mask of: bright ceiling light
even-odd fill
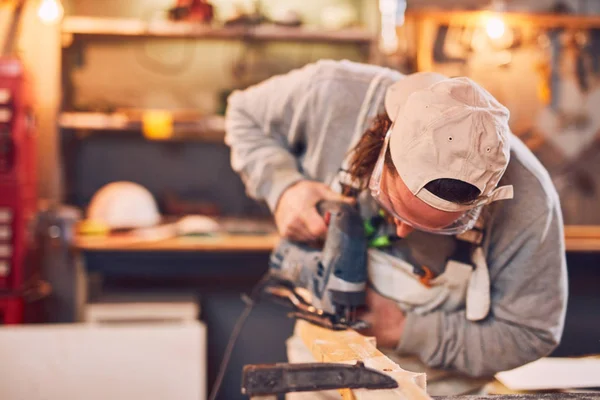
[[[504,21],[499,17],[492,17],[487,20],[486,25],[486,31],[488,35],[491,39],[498,39],[502,37],[506,31],[506,27]]]
[[[54,23],[62,19],[64,11],[62,5],[59,0],[42,0],[37,13],[38,17],[45,23],[50,24]]]

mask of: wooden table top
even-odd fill
[[[565,233],[565,240],[566,250],[572,252],[587,252],[600,251],[600,226],[567,225],[564,229]]]
[[[269,234],[223,234],[212,236],[178,237],[159,240],[147,240],[125,235],[117,236],[77,236],[74,245],[78,250],[93,251],[204,251],[208,252],[229,251],[259,251],[267,252],[272,250],[279,240],[279,236],[273,232]],[[600,251],[600,227],[592,226],[565,226],[566,249],[570,252]]]
[[[218,252],[225,251],[229,252],[260,251],[267,252],[272,250],[279,240],[279,236],[275,234],[253,235],[246,234],[240,235],[223,234],[216,236],[186,237],[177,237],[160,240],[146,240],[133,237],[119,236],[121,237],[111,237],[77,236],[75,240],[75,248],[86,251],[179,251]]]

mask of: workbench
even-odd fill
[[[224,234],[226,235],[198,237],[179,237],[155,241],[146,241],[131,237],[76,236],[74,245],[77,249],[87,251],[129,251],[133,250],[156,251],[231,251],[235,252],[244,251],[271,251],[280,238],[277,234],[252,235],[251,234],[239,235]],[[565,244],[567,252],[581,252],[600,251],[600,228],[593,226],[565,226]]]
[[[57,284],[63,287],[58,291],[64,294],[57,302],[64,311],[61,323],[81,318],[86,302],[94,300],[93,289],[99,285],[112,291],[129,293],[146,292],[171,292],[192,294],[199,299],[201,319],[207,326],[208,343],[207,354],[208,377],[207,382],[209,390],[215,377],[234,323],[245,305],[240,298],[241,293],[247,293],[266,271],[270,252],[279,239],[277,235],[265,233],[261,234],[223,234],[212,236],[180,237],[156,241],[143,241],[130,237],[75,236],[63,254],[52,257]],[[240,392],[241,372],[243,365],[267,362],[286,362],[284,342],[293,331],[293,320],[289,319],[284,308],[273,304],[261,303],[253,311],[245,326],[230,363],[219,399],[236,400],[244,399]],[[266,325],[275,329],[265,329]]]
[[[75,237],[68,243],[61,244],[69,259],[59,255],[51,258],[55,265],[52,269],[57,277],[64,282],[67,268],[70,273],[76,272],[70,283],[61,283],[73,288],[58,288],[59,292],[67,293],[56,302],[69,314],[62,322],[75,315],[80,315],[80,307],[88,300],[87,283],[99,276],[113,287],[124,290],[158,290],[195,291],[200,295],[202,319],[207,323],[209,346],[208,350],[209,388],[213,381],[232,328],[243,307],[240,294],[248,291],[266,270],[270,252],[280,238],[274,234],[225,234],[209,237],[182,237],[150,242],[121,237]],[[260,304],[253,312],[244,329],[244,333],[236,348],[222,390],[222,399],[235,400],[243,398],[239,392],[242,365],[285,361],[284,341],[292,332],[293,322],[286,317],[284,308],[268,304]],[[586,345],[587,338],[598,329],[589,318],[584,318],[584,310],[597,309],[600,304],[590,273],[599,272],[596,261],[600,243],[589,230],[566,229],[568,257],[575,257],[576,268],[570,268],[580,286],[577,291],[570,290],[570,294],[581,296],[570,302],[573,312],[568,312],[564,344],[561,354],[577,352]],[[528,400],[528,397],[505,397],[507,399]],[[51,244],[52,251],[57,252],[57,244]],[[578,399],[587,400],[596,397],[578,397]],[[570,395],[558,398],[576,399]],[[545,398],[554,400],[557,396]],[[582,335],[586,340],[579,340]]]
[[[222,234],[213,236],[177,237],[155,241],[145,241],[135,237],[119,236],[75,236],[74,247],[82,251],[146,251],[159,252],[166,251],[183,252],[187,251],[202,252],[270,252],[278,242],[279,238],[276,234],[253,235],[247,234],[243,235]]]

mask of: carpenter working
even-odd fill
[[[360,333],[375,337],[379,348],[406,370],[426,373],[430,395],[454,395],[480,392],[496,372],[514,368],[549,354],[559,343],[563,330],[567,297],[567,282],[563,224],[558,196],[546,170],[524,144],[509,131],[509,111],[481,86],[466,77],[453,78],[427,72],[404,75],[391,69],[345,61],[322,60],[231,94],[226,114],[227,143],[231,148],[231,164],[241,177],[250,196],[268,204],[282,238],[306,244],[317,243],[327,232],[327,221],[316,207],[323,200],[341,201],[357,207],[364,222],[368,259],[368,285],[365,308],[359,317],[370,325]],[[295,334],[287,342],[289,363],[315,361]],[[340,398],[336,392],[293,394],[290,398]]]

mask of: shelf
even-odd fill
[[[506,24],[514,26],[528,26],[540,28],[555,28],[560,27],[578,29],[588,29],[600,27],[600,16],[575,15],[543,13],[504,12],[495,14],[501,16]],[[421,10],[413,10],[407,11],[406,16],[407,20],[424,20],[428,19],[442,24],[471,25],[481,25],[482,21],[482,17],[494,14],[489,11],[470,11],[430,10],[425,9]]]
[[[566,246],[567,251],[576,252],[591,252],[600,251],[600,226],[590,225],[591,226],[577,225],[566,225],[564,229],[565,230]]]
[[[375,40],[375,35],[362,29],[347,29],[335,31],[331,31],[302,27],[286,27],[274,25],[260,25],[253,27],[217,27],[199,23],[177,22],[166,20],[146,21],[135,19],[84,17],[73,16],[64,18],[62,25],[62,32],[68,34],[98,36],[154,37],[237,40],[290,41],[369,44]]]
[[[131,117],[124,113],[68,112],[64,112],[60,114],[59,123],[59,127],[63,129],[79,130],[89,132],[98,132],[119,134],[120,133],[142,133],[142,123],[141,119]],[[225,122],[223,116],[217,115],[193,119],[189,118],[179,120],[175,117],[173,124],[173,139],[196,139],[204,141],[222,142],[225,134]]]

